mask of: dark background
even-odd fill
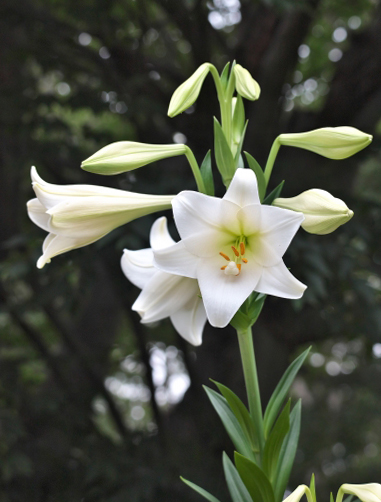
[[[196,187],[184,158],[165,160],[116,177],[102,177],[83,172],[79,162],[110,142],[130,139],[154,144],[186,140],[200,162],[212,143],[212,116],[219,114],[212,78],[208,76],[196,105],[172,120],[165,115],[172,92],[202,63],[210,60],[221,71],[225,63],[234,59],[248,69],[262,86],[261,100],[244,104],[250,121],[244,147],[263,165],[274,138],[282,132],[298,132],[325,126],[351,125],[375,136],[371,146],[348,160],[330,161],[312,153],[284,147],[278,157],[271,182],[272,187],[286,179],[283,196],[293,196],[308,188],[323,188],[344,200],[356,214],[348,225],[327,236],[313,236],[300,231],[286,255],[286,263],[309,288],[300,302],[269,298],[254,333],[264,403],[291,359],[312,343],[312,352],[292,390],[293,402],[303,397],[302,436],[289,489],[308,482],[312,471],[316,474],[319,500],[324,500],[343,483],[381,482],[381,250],[380,246],[381,214],[380,136],[381,100],[381,9],[379,1],[361,0],[155,0],[2,0],[0,8],[0,331],[0,456],[1,502],[196,501],[201,499],[178,480],[180,474],[211,491],[223,501],[228,501],[221,466],[222,449],[232,453],[232,447],[201,387],[211,376],[243,396],[243,381],[234,330],[205,329],[203,346],[195,349],[178,337],[168,320],[152,327],[142,326],[130,307],[139,292],[121,274],[119,262],[123,248],[139,249],[148,245],[148,231],[156,215],[129,223],[91,246],[57,257],[40,272],[35,267],[45,233],[28,220],[24,205],[32,196],[29,168],[35,164],[43,178],[52,183],[92,183],[147,193],[168,194]]]

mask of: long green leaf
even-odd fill
[[[248,163],[250,168],[253,170],[256,175],[258,186],[258,190],[260,198],[261,203],[262,202],[265,196],[266,190],[266,182],[263,171],[261,167],[258,163],[255,158],[251,156],[248,152],[244,152]]]
[[[230,408],[237,419],[244,433],[254,452],[259,452],[259,444],[258,440],[252,419],[249,412],[246,407],[237,395],[227,387],[217,382],[212,380],[212,381],[218,388],[226,400]]]
[[[212,171],[211,155],[211,151],[209,150],[206,155],[204,159],[200,168],[201,175],[203,179],[207,195],[214,196],[214,183]]]
[[[231,461],[226,453],[224,451],[223,456],[223,466],[226,480],[229,491],[233,502],[253,502],[253,501],[238,472],[234,465]]]
[[[284,179],[269,195],[267,195],[262,204],[271,205],[274,200],[279,197],[283,188],[284,183]]]
[[[233,137],[235,143],[239,145],[245,125],[245,114],[243,102],[242,97],[238,95],[234,111],[232,123]]]
[[[300,399],[294,407],[290,415],[290,429],[284,441],[280,452],[275,483],[275,501],[280,502],[282,499],[287,486],[294,461],[295,457],[300,433],[301,413],[301,401]]]
[[[203,386],[212,404],[220,418],[225,428],[237,450],[248,458],[253,458],[254,454],[238,421],[231,410],[225,398],[213,390],[205,386]]]
[[[274,485],[279,455],[285,438],[290,428],[290,400],[289,400],[276,422],[265,444],[263,456],[263,469],[269,478],[271,483]]]
[[[273,490],[269,480],[260,467],[247,458],[235,452],[235,464],[240,476],[246,487],[254,502],[275,502]]]
[[[186,479],[182,477],[180,477],[181,480],[195,491],[201,495],[210,502],[220,502],[218,499],[202,488]]]
[[[226,89],[228,81],[229,73],[230,62],[227,62],[222,72],[220,77],[221,83],[224,89]]]
[[[274,391],[267,406],[264,418],[264,426],[265,438],[267,438],[282,404],[298,372],[309,352],[311,347],[310,347],[293,361],[283,375],[280,381]]]
[[[216,118],[214,118],[214,135],[215,141],[214,146],[216,163],[225,184],[229,183],[233,177],[235,170],[235,165],[232,153],[228,144],[221,126]]]

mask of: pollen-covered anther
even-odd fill
[[[229,256],[222,252],[219,253],[225,260],[230,261],[230,260]]]
[[[236,257],[239,257],[240,256],[238,250],[233,246],[231,246],[232,249]]]
[[[233,261],[230,261],[228,265],[225,267],[224,272],[227,275],[232,275],[236,276],[239,275],[241,266],[239,265],[241,264],[237,264]]]
[[[243,263],[246,263],[244,264],[248,263],[248,260],[246,258],[241,258]]]
[[[245,253],[245,245],[242,241],[240,244],[240,251],[241,255],[244,255]]]

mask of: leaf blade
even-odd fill
[[[270,482],[262,469],[250,460],[236,452],[235,453],[235,461],[236,467],[250,495],[254,501],[269,502],[275,502],[274,493]]]
[[[224,451],[223,456],[223,465],[225,477],[229,492],[232,498],[233,502],[254,502],[250,495],[238,472],[236,468],[227,455]]]
[[[210,502],[220,502],[218,499],[208,492],[194,483],[180,476],[180,479],[191,488],[195,491],[201,495]]]

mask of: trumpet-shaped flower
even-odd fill
[[[236,79],[236,89],[239,94],[243,97],[249,100],[253,101],[258,99],[260,95],[261,90],[259,85],[252,77],[248,70],[244,68],[240,65],[236,64],[233,69]]]
[[[37,197],[27,202],[27,209],[30,219],[37,225],[49,233],[43,244],[43,253],[37,263],[37,267],[41,268],[55,256],[74,249],[93,243],[117,227],[142,216],[161,210],[170,208],[173,196],[158,196],[134,193],[111,188],[88,185],[58,185],[50,184],[41,179],[37,173],[36,169],[32,166],[31,175],[33,188]]]
[[[209,72],[212,65],[209,63],[204,63],[184,82],[177,88],[172,96],[169,106],[168,113],[168,117],[174,117],[191,106],[197,99],[204,81]]]
[[[150,235],[151,248],[134,251],[125,249],[121,261],[121,266],[125,275],[133,284],[143,290],[131,308],[140,314],[143,323],[154,322],[169,317],[178,333],[191,344],[200,345],[202,341],[202,334],[206,319],[206,313],[201,299],[198,285],[196,280],[187,277],[183,277],[162,271],[155,267],[153,252],[170,247],[175,244],[168,232],[166,218],[162,217],[153,224]]]
[[[344,493],[348,494],[353,495],[358,498],[363,502],[381,502],[381,484],[377,483],[369,483],[367,484],[343,484],[340,489],[338,494],[337,501],[341,501]]]
[[[216,327],[226,326],[248,296],[254,291],[286,298],[300,298],[306,287],[289,272],[282,259],[285,252],[304,218],[302,214],[288,210],[260,204],[256,177],[252,170],[239,168],[236,173],[224,197],[220,199],[189,191],[182,192],[173,199],[172,203],[176,225],[182,240],[175,244],[159,250],[154,250],[155,262],[163,271],[199,280],[198,281],[209,322]]]

